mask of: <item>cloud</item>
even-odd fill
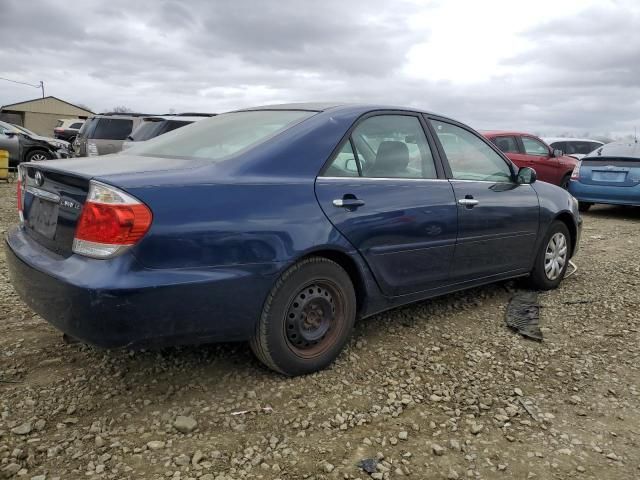
[[[72,12],[52,0],[3,1],[3,41],[0,45],[0,76],[35,83],[44,79],[46,93],[101,111],[120,104],[144,112],[191,111],[220,111],[267,103],[320,100],[381,103],[413,106],[452,116],[477,128],[518,129],[550,134],[559,132],[628,133],[639,122],[640,44],[636,37],[640,27],[640,6],[632,1],[540,1],[526,13],[503,0],[472,1],[368,0],[280,1],[240,0],[233,1],[122,0],[77,2]],[[38,96],[37,89],[0,82],[0,104],[7,104]]]

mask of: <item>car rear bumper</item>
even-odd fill
[[[48,322],[63,332],[84,342],[104,347],[163,345],[245,340],[249,338],[260,315],[265,298],[279,272],[277,264],[259,264],[220,268],[177,270],[153,270],[141,268],[132,256],[127,254],[108,261],[90,259],[75,255],[68,258],[58,257],[45,250],[32,240],[20,229],[16,227],[7,234],[5,241],[7,263],[12,284],[23,301]]]
[[[569,192],[581,202],[590,203],[619,204],[617,205],[640,205],[640,185],[632,187],[624,187],[593,185],[585,184],[578,181],[571,181],[569,185]]]

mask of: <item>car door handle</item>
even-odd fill
[[[341,199],[334,199],[332,203],[336,207],[341,208],[345,208],[350,209],[359,207],[365,205],[365,201],[355,198],[343,198]]]
[[[459,199],[458,202],[461,205],[463,205],[469,208],[471,208],[474,206],[479,204],[479,201],[474,199],[465,198],[463,199]]]

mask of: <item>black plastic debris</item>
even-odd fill
[[[372,458],[362,459],[358,464],[358,466],[366,472],[370,474],[375,473],[377,470],[377,460]]]
[[[538,341],[543,341],[543,336],[539,326],[539,316],[540,306],[538,300],[538,292],[520,291],[515,294],[511,299],[507,307],[506,314],[506,323],[508,327],[516,331],[525,337]]]

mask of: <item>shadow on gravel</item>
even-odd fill
[[[588,217],[605,218],[627,220],[640,220],[640,207],[604,205],[596,205],[587,212],[582,214],[583,216]]]
[[[259,376],[265,379],[286,378],[269,370],[256,360],[247,343],[229,343],[205,344],[135,350],[107,350],[80,344],[69,345],[65,348],[76,349],[76,354],[85,357],[80,361],[99,370],[113,368],[126,373],[121,376],[132,380],[152,373],[155,380],[177,385],[193,382],[194,377],[205,383],[216,383],[231,375],[238,378]],[[467,308],[476,308],[489,299],[499,295],[508,295],[514,291],[515,281],[508,281],[475,288],[443,296],[391,310],[357,322],[352,335],[351,342],[387,334],[389,329],[399,329],[416,326],[429,322],[432,317],[445,316]],[[183,371],[189,372],[188,376],[178,374]]]

